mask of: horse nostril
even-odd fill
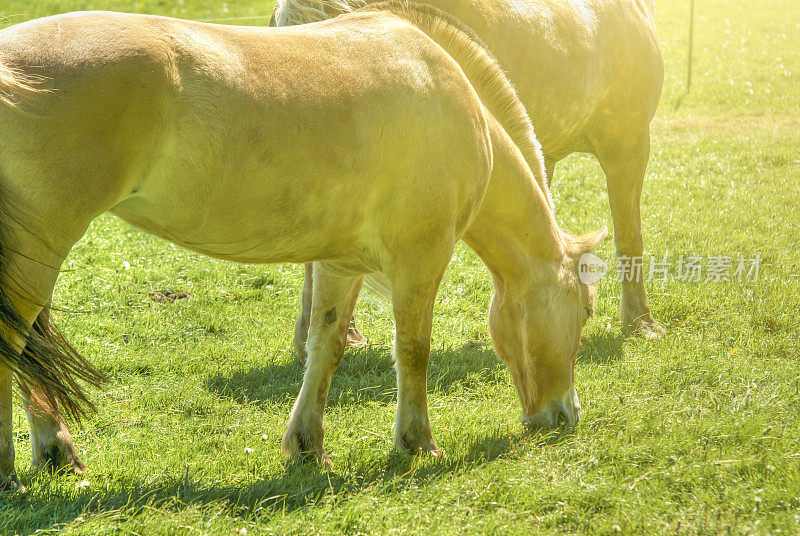
[[[559,402],[555,401],[534,414],[526,415],[523,419],[523,424],[530,428],[556,428],[566,425],[570,426],[577,423],[579,419],[580,406],[577,402],[577,397],[572,391],[568,400]]]
[[[578,423],[579,419],[579,408],[568,408],[567,406],[563,406],[559,408],[557,415],[557,421],[559,426],[566,425],[574,425]]]
[[[569,422],[569,418],[565,410],[562,408],[563,409],[559,409],[556,415],[556,421],[558,424],[558,426],[563,426],[561,425],[566,424]]]

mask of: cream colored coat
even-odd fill
[[[634,257],[644,254],[640,210],[641,191],[650,150],[649,125],[658,104],[663,80],[663,64],[655,32],[653,0],[418,0],[446,12],[474,30],[508,73],[531,118],[544,153],[548,177],[552,178],[556,162],[573,152],[587,152],[596,155],[606,174],[618,255]],[[279,25],[301,24],[334,16],[374,3],[370,0],[279,0],[272,20]],[[623,327],[647,337],[658,337],[664,331],[653,318],[646,298],[643,280],[624,282],[620,311]]]
[[[436,16],[414,11],[404,15],[420,24],[386,13],[360,13],[310,26],[276,29],[218,26],[158,17],[107,13],[76,13],[32,21],[0,32],[0,208],[4,208],[0,289],[28,325],[38,318],[50,298],[61,261],[95,216],[109,211],[149,232],[208,255],[241,262],[316,261],[307,371],[282,444],[287,455],[324,460],[322,417],[331,377],[343,353],[348,322],[364,275],[380,271],[391,286],[396,324],[398,402],[395,441],[398,448],[439,453],[431,432],[426,399],[426,375],[434,297],[455,243],[463,236],[492,269],[497,287],[492,326],[500,357],[510,365],[527,423],[549,425],[578,419],[572,367],[591,292],[577,277],[577,257],[594,247],[605,231],[577,239],[559,231],[541,186],[541,158],[507,79],[480,47]],[[44,372],[16,353],[4,351],[0,371],[0,486],[17,487],[11,434],[11,378],[14,373],[34,392],[28,405],[34,464],[83,466],[54,404],[36,410],[39,401],[61,401],[69,410],[83,393],[64,378],[71,372],[90,380],[94,377],[51,352]],[[29,333],[5,318],[2,339],[20,349]],[[486,82],[476,89],[465,71]],[[436,42],[418,26],[437,35]]]

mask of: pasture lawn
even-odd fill
[[[334,468],[286,466],[278,444],[303,373],[290,348],[303,270],[293,265],[243,266],[207,259],[143,234],[110,216],[98,219],[70,256],[55,292],[61,323],[69,339],[112,377],[107,389],[93,393],[101,411],[72,435],[90,471],[84,478],[42,476],[31,470],[27,425],[18,404],[14,416],[18,471],[29,492],[0,498],[0,534],[233,534],[245,527],[248,534],[800,534],[800,320],[800,14],[795,1],[698,0],[694,88],[687,97],[684,87],[689,0],[659,0],[656,15],[668,73],[661,108],[654,123],[653,154],[642,203],[647,253],[676,260],[682,254],[762,257],[758,282],[648,284],[654,314],[669,334],[657,343],[623,339],[617,319],[620,287],[612,278],[601,282],[597,314],[587,327],[577,363],[577,387],[585,410],[576,429],[547,434],[525,434],[519,421],[520,407],[508,372],[493,355],[486,319],[491,286],[489,275],[471,251],[459,246],[438,299],[429,380],[431,418],[446,460],[419,459],[391,451],[396,392],[391,356],[392,319],[389,304],[365,293],[356,312],[371,347],[348,352],[333,382],[326,419],[326,442]],[[246,17],[244,23],[265,24],[269,10],[263,1],[2,0],[2,25],[76,9],[109,9],[203,19]],[[566,230],[581,233],[611,222],[603,176],[593,158],[577,155],[558,165],[554,188],[559,221]],[[161,290],[189,291],[189,299],[157,302],[149,294]],[[599,254],[613,264],[613,243],[604,243]]]

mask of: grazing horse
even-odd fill
[[[496,291],[491,310],[491,329],[500,358],[509,365],[527,423],[546,426],[578,419],[573,367],[582,327],[592,306],[593,290],[578,280],[579,255],[594,248],[606,230],[576,238],[559,230],[550,209],[541,158],[528,117],[496,61],[467,33],[434,9],[391,4],[393,12],[365,12],[301,27],[265,28],[223,26],[152,16],[99,12],[67,14],[26,22],[0,32],[0,329],[0,485],[12,489],[20,486],[14,472],[11,408],[12,376],[20,385],[30,423],[34,465],[83,469],[60,413],[78,417],[91,409],[78,379],[97,386],[104,377],[60,338],[46,317],[61,262],[95,217],[109,211],[139,228],[206,255],[244,263],[315,262],[306,373],[281,446],[288,456],[329,461],[323,447],[322,418],[331,378],[343,354],[348,326],[363,277],[379,273],[391,289],[395,319],[398,392],[395,443],[399,449],[440,453],[432,436],[426,401],[426,379],[434,298],[456,242],[463,237],[478,253],[494,274]]]
[[[552,180],[555,163],[574,152],[588,152],[597,157],[606,175],[609,199],[614,222],[614,237],[619,257],[638,257],[643,253],[640,211],[641,190],[650,151],[649,125],[659,101],[663,80],[663,62],[655,33],[653,0],[424,0],[425,4],[439,8],[471,28],[507,71],[531,117],[544,152],[548,180]],[[280,26],[308,23],[329,18],[373,4],[376,0],[279,0],[270,23]],[[620,315],[624,331],[651,339],[664,334],[663,328],[653,319],[646,296],[643,280],[623,281]],[[303,311],[297,321],[295,345],[298,356],[303,359],[309,311],[310,278],[304,290]],[[355,345],[364,339],[353,326],[350,337]]]

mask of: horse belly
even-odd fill
[[[249,263],[298,262],[346,255],[354,237],[343,229],[355,227],[353,210],[341,202],[335,203],[337,217],[331,218],[298,190],[284,188],[268,173],[249,176],[227,177],[223,174],[201,177],[174,172],[170,174],[149,178],[147,188],[133,194],[113,207],[112,213],[145,231],[200,253],[222,259]]]

